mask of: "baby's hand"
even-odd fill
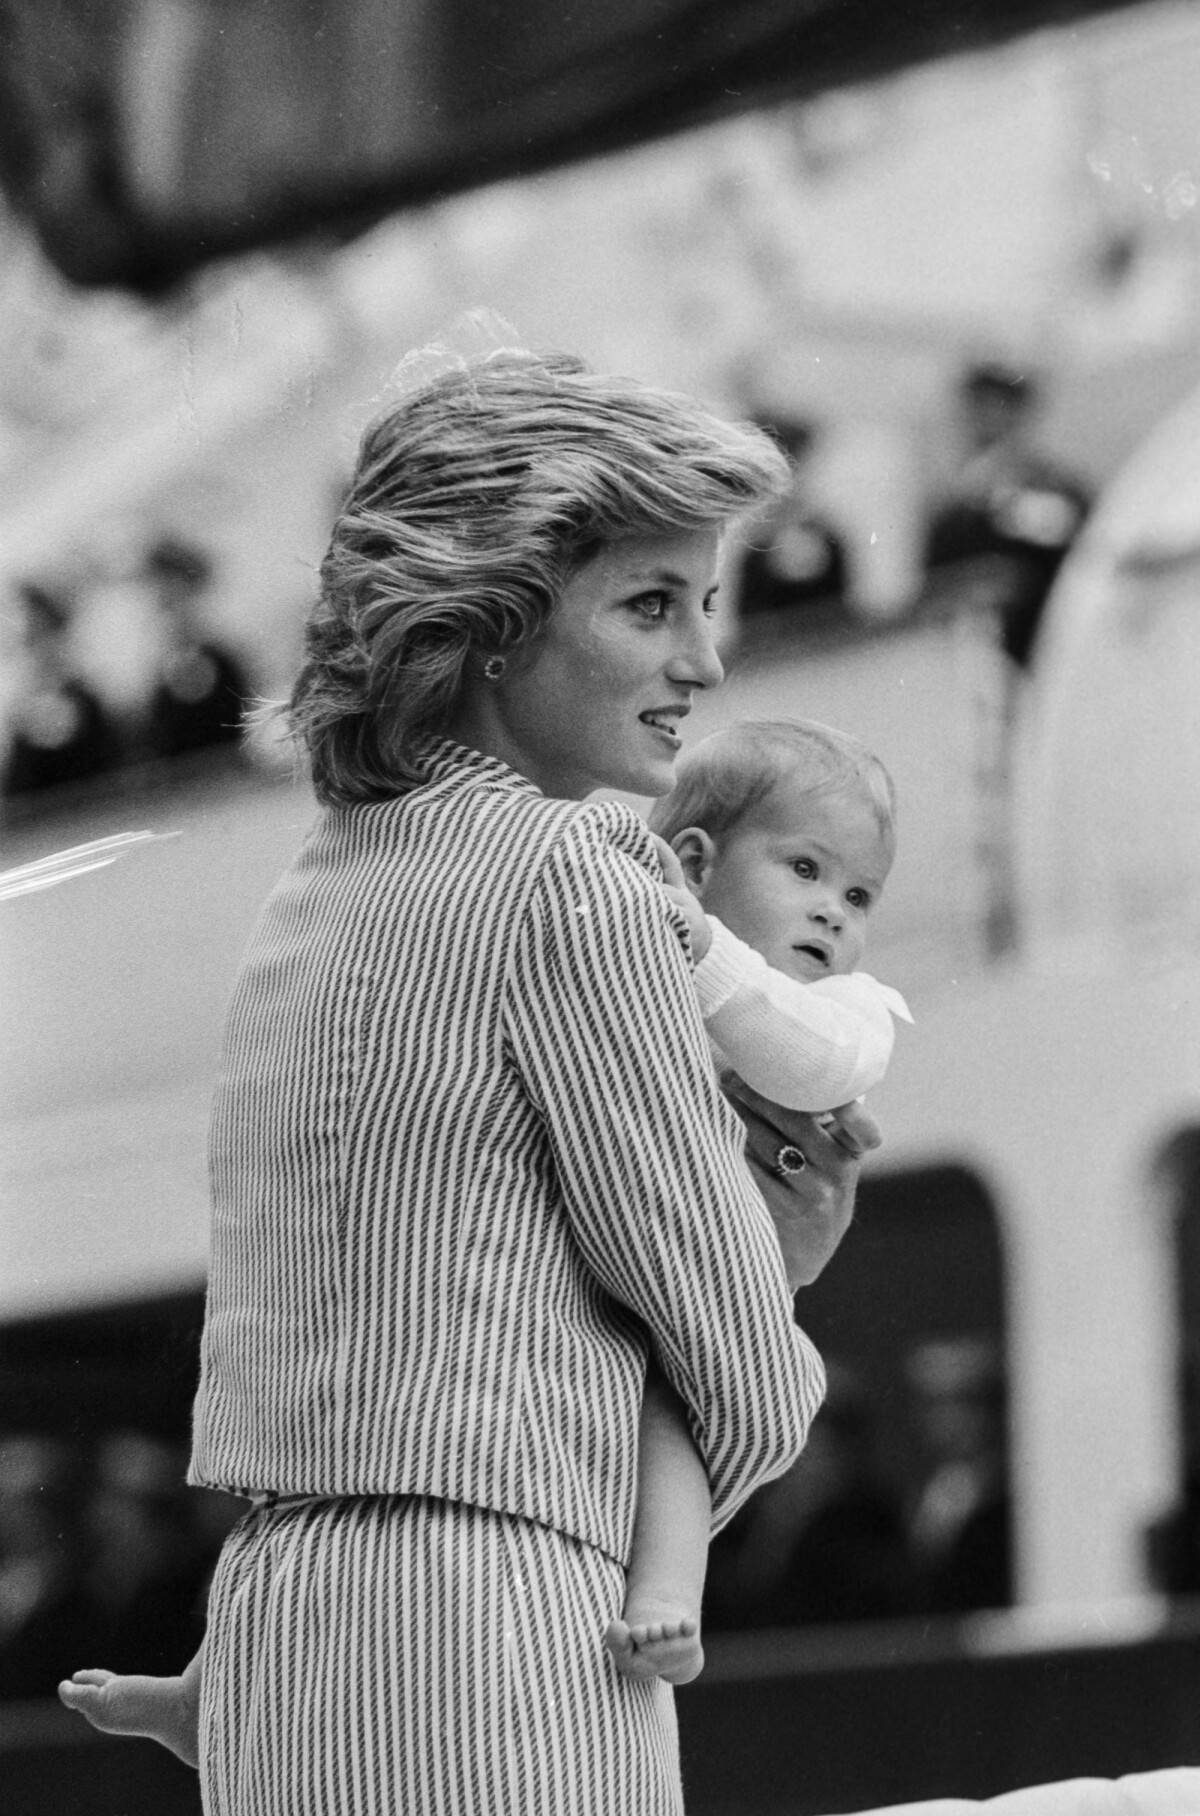
[[[656,835],[652,834],[664,873],[664,886],[672,901],[683,910],[688,919],[694,963],[698,964],[708,952],[712,937],[707,917],[700,902],[689,887],[677,854],[667,842]]]

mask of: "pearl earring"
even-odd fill
[[[482,672],[485,679],[492,683],[498,683],[503,676],[506,668],[505,657],[495,653],[484,662]]]

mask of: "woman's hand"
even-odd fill
[[[679,858],[671,846],[657,834],[653,836],[663,870],[663,885],[671,899],[680,907],[688,918],[691,940],[693,963],[698,964],[708,952],[712,937],[707,917],[699,900],[689,888]]]
[[[781,1247],[788,1282],[793,1291],[815,1280],[835,1251],[851,1221],[861,1158],[883,1142],[879,1124],[860,1102],[851,1103],[829,1116],[818,1116],[774,1105],[732,1073],[722,1076],[722,1088],[747,1127],[745,1156],[774,1220]],[[784,1154],[798,1170],[780,1173],[780,1149],[793,1148],[802,1159]]]

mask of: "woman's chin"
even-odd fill
[[[586,785],[578,790],[580,795],[600,790],[632,795],[640,798],[659,797],[670,793],[676,784],[676,764],[682,750],[668,750],[664,747],[663,752],[604,752],[605,761],[578,767],[577,781]]]
[[[621,780],[614,780],[607,784],[611,788],[641,797],[659,798],[671,792],[676,783],[675,757],[665,757],[649,763],[630,765]]]

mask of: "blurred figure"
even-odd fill
[[[22,795],[67,783],[77,783],[117,766],[122,757],[121,742],[116,728],[95,694],[75,674],[70,649],[71,617],[64,603],[44,587],[28,583],[20,589],[15,602],[15,631],[8,656],[13,668],[8,681],[6,714],[8,741],[0,787],[5,796]]]
[[[1057,467],[1030,445],[1038,408],[1038,389],[1030,377],[996,362],[971,366],[961,380],[959,399],[965,454],[951,492],[932,516],[925,559],[929,569],[988,558],[991,564],[1001,639],[1005,652],[1018,668],[1029,665],[1045,601],[1060,565],[1079,532],[1090,505],[1090,493],[1080,480]]]
[[[38,1434],[11,1434],[0,1439],[0,1698],[27,1698],[53,1694],[57,1682],[78,1654],[85,1630],[81,1617],[81,1548],[77,1517],[77,1472],[73,1450],[61,1440]]]
[[[714,1543],[710,1555],[706,1610],[709,1627],[729,1629],[882,1619],[905,1610],[907,1559],[905,1528],[899,1497],[887,1482],[877,1462],[875,1417],[867,1394],[849,1369],[830,1363],[828,1397],[812,1429],[803,1457],[787,1474],[761,1491]]]
[[[909,1543],[913,1569],[914,1613],[947,1613],[1012,1604],[1011,1509],[1008,1485],[1006,1399],[1002,1362],[997,1345],[987,1338],[964,1337],[923,1343],[911,1352],[906,1367],[916,1439],[928,1469],[909,1518]]]
[[[979,846],[986,877],[982,932],[988,956],[1001,958],[1016,945],[1019,911],[1015,879],[1017,829],[1013,815],[1012,741],[1026,700],[1025,674],[1034,659],[1045,603],[1064,559],[1080,531],[1091,502],[1086,487],[1035,450],[1031,437],[1040,399],[1032,378],[996,362],[970,366],[961,379],[958,398],[965,456],[950,491],[932,517],[926,544],[927,579],[935,593],[945,590],[953,607],[974,612],[985,629],[988,657],[987,710],[977,712],[981,742],[976,764],[983,804]]]
[[[216,745],[237,746],[241,738],[241,723],[249,688],[237,658],[207,635],[203,620],[203,600],[212,574],[208,558],[201,552],[169,537],[154,544],[145,564],[154,602],[161,647],[155,684],[148,708],[146,727],[146,754],[152,758],[169,758]]]
[[[177,1671],[187,1662],[203,1634],[203,1592],[212,1557],[208,1546],[198,1546],[191,1494],[185,1487],[186,1450],[132,1429],[109,1434],[96,1453],[93,1483],[85,1515],[90,1549],[88,1587],[90,1619],[86,1652],[115,1670]]]
[[[766,521],[758,525],[754,546],[748,548],[743,559],[738,584],[739,608],[743,618],[843,599],[846,587],[845,551],[836,533],[811,507],[804,472],[818,433],[812,425],[798,422],[778,423],[763,423],[783,447],[793,465],[793,487]]]

